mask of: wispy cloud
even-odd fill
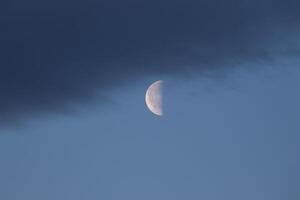
[[[216,71],[222,73],[230,66],[238,67],[241,63],[250,62],[271,62],[281,57],[300,55],[298,34],[300,18],[300,2],[295,0],[262,0],[244,1],[198,0],[176,1],[172,0],[136,1],[125,1],[121,0],[109,1],[75,1],[71,4],[64,0],[57,2],[36,1],[32,0],[24,5],[23,1],[17,0],[11,3],[9,9],[1,8],[0,58],[0,110],[2,119],[17,118],[22,113],[55,112],[71,103],[83,101],[92,98],[95,90],[103,90],[120,85],[137,77],[156,74],[175,75],[191,72],[202,75],[204,71]]]

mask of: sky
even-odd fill
[[[79,0],[71,1],[26,1],[14,0],[0,8],[0,168],[0,199],[57,200],[105,199],[109,200],[126,199],[149,199],[264,200],[300,199],[300,161],[298,154],[300,150],[300,96],[299,92],[300,78],[299,14],[300,4],[297,0],[234,0],[230,1],[210,0],[110,1]],[[146,108],[144,97],[148,86],[158,80],[163,80],[164,117],[157,117]]]

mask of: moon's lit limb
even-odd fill
[[[163,81],[161,80],[159,80],[150,85],[148,89],[147,90],[145,97],[145,101],[147,106],[150,111],[159,116],[163,116],[163,98],[162,91]]]

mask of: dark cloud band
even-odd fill
[[[206,70],[211,70],[223,72],[228,65],[237,66],[244,62],[255,62],[261,60],[269,61],[278,56],[289,56],[299,55],[299,43],[295,39],[299,33],[300,11],[300,2],[295,0],[255,0],[251,1],[241,0],[224,1],[220,0],[174,1],[167,0],[153,1],[92,1],[94,0],[68,2],[64,0],[57,2],[29,1],[25,4],[17,0],[11,2],[9,9],[1,8],[0,58],[0,111],[2,119],[13,118],[21,113],[29,113],[59,110],[70,103],[89,99],[95,90],[104,90],[140,76],[159,74],[172,75],[188,71],[199,72]]]

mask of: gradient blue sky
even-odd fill
[[[0,8],[0,200],[188,200],[300,200],[300,194],[300,108],[299,103],[300,67],[300,0],[104,0],[10,0]],[[165,116],[161,118],[155,116],[145,107],[144,97],[146,90],[151,83],[160,79],[164,80],[164,104]]]
[[[223,78],[175,77],[154,76],[142,78],[132,83],[104,93],[108,100],[104,105],[102,101],[86,105],[77,105],[77,111],[36,117],[19,127],[1,128],[0,141],[0,199],[11,200],[19,199],[28,200],[89,200],[96,199],[115,200],[119,199],[132,200],[180,200],[184,199],[195,200],[298,200],[300,196],[300,162],[299,158],[300,146],[300,95],[299,91],[300,77],[299,63],[294,63],[287,67],[267,66],[258,70],[234,70],[226,74]],[[165,83],[164,89],[165,117],[159,118],[148,111],[144,103],[144,93],[149,84],[158,79],[164,79]]]

